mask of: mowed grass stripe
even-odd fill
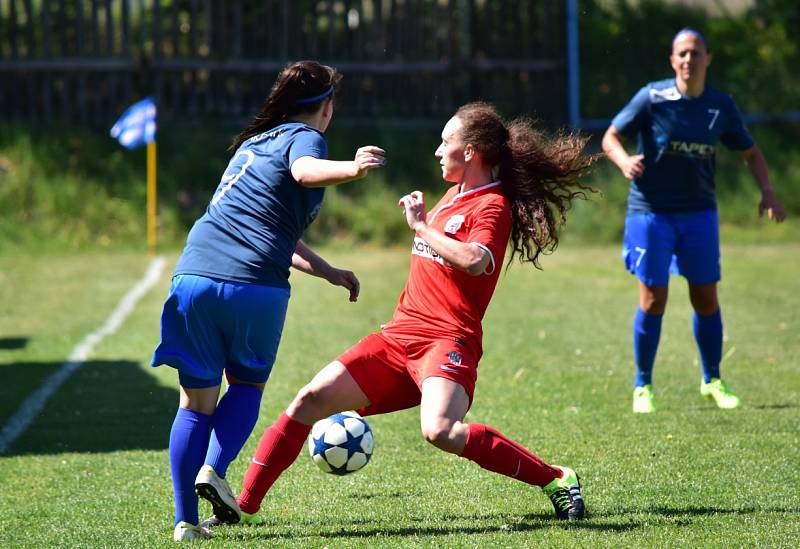
[[[166,261],[162,258],[155,258],[150,264],[145,274],[121,300],[112,313],[100,327],[86,336],[71,352],[66,361],[23,401],[16,413],[10,417],[0,430],[0,455],[4,454],[12,443],[26,430],[43,408],[48,400],[72,374],[85,363],[96,345],[106,337],[115,333],[145,293],[157,282],[163,271]]]

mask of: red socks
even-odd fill
[[[245,474],[243,481],[243,489],[237,501],[243,511],[250,514],[257,512],[264,497],[275,481],[297,458],[312,427],[299,422],[293,419],[284,412],[262,436],[255,454]]]
[[[264,497],[275,481],[297,458],[312,427],[299,422],[283,413],[276,421],[262,436],[254,457],[245,474],[242,491],[237,501],[244,512],[252,514],[257,512]],[[525,448],[492,428],[481,424],[469,424],[467,441],[461,456],[474,462],[483,468],[521,481],[531,485],[544,486],[561,476],[562,472],[544,462]]]
[[[542,487],[563,475],[561,471],[549,465],[525,448],[492,428],[481,424],[468,424],[469,431],[466,444],[461,456],[476,463],[483,468],[521,481],[525,483]]]

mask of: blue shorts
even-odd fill
[[[626,268],[648,286],[667,286],[670,273],[682,275],[692,284],[702,285],[717,282],[721,279],[718,216],[716,209],[698,212],[676,213],[658,213],[640,212],[630,213],[626,216],[622,255]]]
[[[266,382],[272,370],[281,336],[290,294],[290,289],[225,281],[194,275],[175,275],[161,316],[161,341],[155,350],[151,363],[152,367],[164,364],[176,368],[179,372],[181,385],[187,388],[202,388],[220,385],[224,371],[240,380],[256,383]]]

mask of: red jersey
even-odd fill
[[[490,262],[482,275],[473,276],[452,266],[440,256],[419,235],[414,238],[409,277],[392,319],[383,327],[386,334],[401,338],[459,338],[481,350],[482,320],[496,286],[510,235],[512,221],[510,201],[503,193],[501,183],[496,181],[462,193],[458,193],[458,185],[451,187],[440,201],[427,215],[427,224],[449,237],[459,241],[478,245],[490,254]]]

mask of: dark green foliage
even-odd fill
[[[105,134],[72,128],[33,130],[17,128],[0,128],[0,248],[75,248],[116,246],[142,248],[145,244],[146,158],[144,148],[128,152]],[[366,179],[328,190],[321,214],[305,237],[315,244],[328,241],[391,243],[403,242],[409,233],[396,202],[400,196],[416,189],[424,191],[431,207],[446,190],[434,152],[439,140],[439,126],[404,129],[334,127],[328,134],[331,159],[350,159],[359,145],[374,144],[387,149],[388,167],[370,174]],[[158,145],[159,247],[180,247],[194,220],[203,213],[229,157],[226,148],[236,131],[219,125],[202,127],[167,128],[160,132]],[[608,160],[599,160],[588,182],[603,193],[577,202],[569,214],[565,236],[592,242],[616,242],[621,235],[628,183]],[[800,179],[793,167],[800,164],[800,153],[793,146],[800,138],[800,129],[795,125],[754,127],[755,136],[770,162],[772,180],[791,217],[800,213]],[[722,148],[719,153],[717,186],[723,225],[756,228],[757,187],[737,154]],[[759,238],[793,239],[798,231],[791,221],[783,226],[758,229]],[[589,147],[598,149],[597,135]]]
[[[607,118],[613,116],[636,91],[647,82],[673,76],[668,59],[674,34],[683,27],[692,26],[705,34],[714,60],[709,71],[709,82],[734,97],[744,112],[772,112],[797,111],[800,100],[800,75],[795,67],[800,66],[800,4],[790,0],[758,0],[753,7],[741,13],[731,13],[724,2],[711,2],[720,14],[710,14],[698,2],[688,5],[650,0],[584,0],[580,2],[581,80],[581,113],[584,118]]]
[[[144,148],[128,152],[106,134],[86,129],[70,127],[35,129],[17,127],[0,127],[0,246],[75,247],[119,245],[138,245],[144,242],[146,191],[146,156]],[[200,130],[194,128],[176,132],[165,130],[160,132],[158,146],[159,230],[162,241],[173,245],[184,238],[187,229],[204,207],[227,160],[225,150],[230,138],[229,132],[208,128]]]

